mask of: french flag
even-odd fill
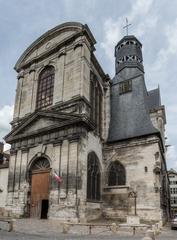
[[[57,182],[61,183],[62,181],[61,177],[56,174],[58,173],[54,172],[54,176]]]

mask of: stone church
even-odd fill
[[[167,219],[169,214],[169,202],[168,181],[165,156],[164,127],[166,123],[165,108],[161,104],[159,88],[147,92],[145,84],[142,51],[142,43],[134,36],[124,36],[115,47],[115,75],[112,80],[103,70],[94,54],[96,41],[88,26],[75,22],[69,22],[60,25],[46,32],[29,46],[17,61],[15,68],[18,75],[14,114],[11,131],[5,138],[6,142],[11,144],[7,200],[6,209],[14,215],[38,218],[45,218],[75,221],[87,221],[103,217],[109,219],[125,219],[127,215],[137,214],[142,221],[159,221]],[[55,174],[61,178],[61,182],[56,180]]]

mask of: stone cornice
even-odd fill
[[[67,23],[61,24],[50,30],[45,33],[30,45],[21,56],[17,62],[14,68],[19,73],[20,69],[25,68],[38,61],[43,59],[52,54],[60,49],[64,46],[67,45],[72,42],[77,38],[84,35],[88,38],[88,40],[92,47],[96,42],[96,41],[87,25],[82,25],[81,23],[73,22],[69,22]],[[27,62],[23,62],[26,56],[28,55],[41,44],[45,42],[46,40],[50,40],[51,39],[58,34],[58,36],[61,32],[66,31],[70,31],[68,30],[73,30],[76,32],[75,33],[65,39],[43,53],[36,57],[35,57]]]
[[[6,142],[11,143],[18,141],[21,139],[26,139],[37,136],[52,133],[50,132],[55,132],[56,130],[60,130],[68,128],[70,126],[77,126],[81,127],[82,126],[89,130],[93,130],[95,126],[93,124],[85,114],[82,114],[79,116],[75,114],[65,114],[61,112],[49,111],[50,112],[45,111],[47,112],[39,112],[30,116],[29,117],[28,119],[24,121],[19,125],[5,137],[6,141]],[[46,118],[55,119],[55,120],[52,125],[47,126],[40,129],[28,132],[23,131],[26,127],[30,126],[34,123],[32,122],[39,118],[40,117],[44,117],[44,119]]]
[[[150,144],[159,143],[160,139],[157,135],[150,135],[146,137],[141,136],[143,137],[139,138],[135,138],[127,140],[117,142],[107,143],[104,144],[104,151],[110,151],[110,149],[120,149],[129,147],[142,146],[140,145]]]
[[[64,110],[75,106],[78,107],[78,104],[83,103],[85,103],[89,108],[91,107],[90,103],[86,98],[82,96],[82,97],[78,95],[79,96],[76,96],[67,101],[63,101],[55,103],[56,104],[52,106],[46,110],[42,111],[44,112],[51,111],[56,112],[60,111],[64,111]],[[24,117],[20,118],[13,119],[13,122],[12,120],[11,125],[21,124],[22,122],[26,122],[29,118],[33,114],[37,113],[37,111],[30,114],[25,115]],[[72,113],[63,112],[63,114],[65,114],[71,116],[71,114]],[[73,113],[72,114],[76,114],[74,115],[77,116],[77,114]]]

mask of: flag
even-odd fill
[[[61,183],[62,181],[61,177],[56,174],[58,173],[54,172],[54,176],[57,182]]]

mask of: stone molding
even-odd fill
[[[29,66],[37,61],[41,60],[54,53],[60,49],[64,46],[68,45],[76,39],[81,36],[86,36],[86,37],[90,43],[91,47],[92,46],[96,43],[96,41],[87,25],[83,25],[80,23],[73,22],[69,22],[57,26],[49,31],[48,31],[31,44],[21,56],[18,60],[14,68],[19,73],[20,69],[29,67]],[[75,33],[49,48],[47,48],[45,52],[32,59],[26,62],[24,62],[25,57],[31,52],[33,51],[35,47],[39,45],[40,43],[45,41],[47,39],[51,40],[50,39],[53,35],[57,34],[59,35],[63,30],[67,31],[71,30],[75,30]]]
[[[63,129],[66,127],[74,125],[85,126],[86,129],[93,130],[94,126],[87,116],[83,114],[84,115],[70,114],[57,111],[56,113],[53,109],[53,111],[42,111],[36,112],[32,114],[19,125],[12,130],[5,138],[7,142],[11,143],[19,139],[22,139],[37,135],[42,134],[59,129]],[[56,121],[53,121],[53,124],[32,132],[25,133],[21,132],[26,129],[25,128],[31,126],[33,121],[35,121],[40,118],[52,119]]]
[[[109,143],[105,143],[104,150],[105,151],[110,151],[111,148],[113,150],[118,149],[130,147],[134,147],[137,146],[150,144],[159,143],[160,140],[158,136],[157,135],[153,135],[153,136],[150,135],[145,138],[141,137],[143,138],[138,138],[127,141],[128,140],[117,142]]]

